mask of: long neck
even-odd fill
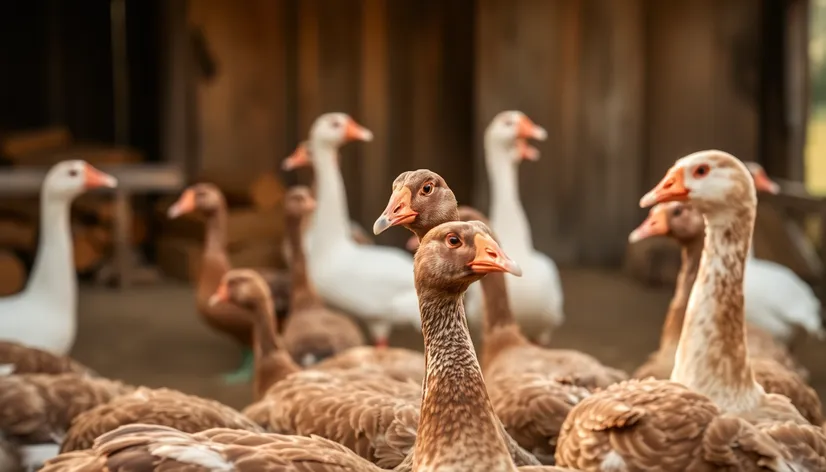
[[[508,156],[514,151],[499,146],[486,144],[488,178],[491,194],[491,203],[490,218],[492,226],[508,252],[533,250],[533,243],[529,223],[520,199],[518,180],[518,163]]]
[[[420,418],[415,446],[414,470],[460,470],[470,460],[487,470],[512,470],[513,466],[506,445],[499,433],[497,420],[489,400],[480,367],[476,357],[467,326],[460,293],[445,293],[430,289],[419,289],[420,308],[426,357],[426,374]]]
[[[287,238],[291,254],[290,267],[291,283],[290,306],[291,314],[296,314],[304,310],[323,306],[323,302],[308,278],[306,258],[302,238],[302,224],[306,218],[289,214],[286,219]]]
[[[337,164],[337,149],[329,144],[311,142],[311,150],[313,157],[313,165],[315,176],[317,206],[311,224],[314,228],[313,237],[325,242],[335,242],[350,241],[349,219],[346,194],[342,177]],[[319,249],[324,250],[323,245],[319,245]]]
[[[680,271],[678,275],[675,292],[669,305],[660,340],[660,349],[676,349],[682,332],[688,301],[698,273],[703,249],[703,237],[699,236],[691,240],[683,242],[682,251],[682,261]]]
[[[283,347],[280,339],[277,335],[277,327],[272,300],[268,300],[256,308],[256,321],[254,327],[253,347],[255,363],[254,394],[256,399],[262,398],[270,387],[290,374],[301,370]]]
[[[484,316],[483,320],[484,340],[482,355],[482,362],[486,369],[494,357],[505,348],[517,345],[523,345],[528,342],[521,332],[510,306],[504,273],[493,273],[487,275],[479,282],[482,287],[484,302]]]
[[[204,304],[217,288],[223,276],[231,267],[226,251],[227,239],[227,210],[225,206],[220,206],[207,215],[205,230],[205,238],[198,285],[198,298],[200,303]]]
[[[69,219],[70,215],[70,202],[63,199],[51,199],[41,192],[41,206],[39,240],[39,245],[30,280],[26,288],[26,292],[35,292],[47,299],[57,301],[61,308],[68,307],[73,313],[76,309],[77,285],[73,259],[73,251]]]
[[[754,223],[754,208],[706,219],[706,232],[703,251],[696,282],[689,299],[683,331],[678,347],[671,379],[709,397],[725,412],[745,411],[754,407],[760,400],[762,389],[755,381],[747,351],[744,313],[743,274]]]

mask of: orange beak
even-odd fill
[[[383,232],[389,227],[403,225],[412,223],[419,214],[411,208],[412,193],[408,187],[402,186],[391,195],[389,202],[386,208],[373,225],[373,229],[374,235],[378,235]]]
[[[775,182],[769,178],[765,171],[761,169],[754,174],[754,181],[755,187],[757,191],[761,191],[773,194],[779,193],[780,189],[779,185]]]
[[[689,199],[689,190],[685,187],[684,170],[682,167],[672,167],[656,187],[643,196],[640,200],[639,204],[641,208],[649,207],[659,203],[674,201],[685,201]]]
[[[506,272],[518,276],[522,276],[522,271],[516,262],[508,258],[496,242],[490,236],[481,234],[475,234],[474,241],[476,252],[475,258],[468,265],[475,273],[484,274],[498,272]]]
[[[655,205],[651,210],[648,216],[635,230],[630,233],[629,238],[629,243],[635,243],[639,241],[650,237],[664,235],[668,234],[669,230],[665,208],[659,205]]]
[[[417,236],[413,234],[408,240],[405,246],[407,250],[411,252],[415,252],[419,246],[420,242]]]
[[[311,164],[309,157],[309,154],[306,143],[300,143],[293,153],[282,162],[282,169],[285,171],[290,171],[300,167],[307,166]]]
[[[517,131],[517,137],[524,139],[535,139],[543,142],[547,137],[547,133],[545,129],[537,125],[526,116],[522,115],[519,120]]]
[[[219,285],[214,294],[209,298],[208,302],[209,306],[214,306],[220,303],[229,301],[229,292],[226,284],[223,280]]]
[[[84,186],[86,190],[103,187],[109,188],[113,188],[117,186],[117,179],[110,175],[102,172],[87,163],[84,167]]]
[[[353,120],[351,119],[346,123],[345,134],[344,136],[346,141],[351,141],[358,140],[368,142],[372,141],[373,135],[371,131],[361,126]]]
[[[178,217],[183,214],[191,212],[195,210],[195,192],[191,189],[186,189],[179,198],[168,210],[167,214],[168,218],[173,219]]]

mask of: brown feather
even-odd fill
[[[52,374],[71,373],[95,375],[93,371],[87,367],[67,356],[59,356],[44,350],[9,341],[0,341],[0,366],[9,364],[15,366],[11,373],[18,374]]]
[[[168,389],[151,389],[142,387],[131,393],[118,397],[108,403],[100,405],[77,416],[72,423],[61,446],[61,452],[67,452],[90,448],[97,437],[104,433],[114,430],[120,426],[136,423],[142,423],[172,427],[184,432],[196,432],[218,427],[242,429],[252,431],[260,431],[259,427],[239,412],[218,402]]]
[[[135,388],[116,381],[70,373],[56,375],[38,374],[25,374],[0,377],[0,431],[7,437],[23,443],[36,443],[59,442],[66,432],[74,418],[84,412],[110,401],[117,396],[131,392]]]

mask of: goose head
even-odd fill
[[[458,208],[458,220],[465,221],[480,221],[489,226],[489,221],[483,213],[475,208],[465,205],[460,205]],[[420,242],[418,236],[414,235],[407,240],[405,245],[406,249],[411,252],[415,252],[418,247]]]
[[[644,208],[660,203],[674,201],[691,201],[696,209],[708,218],[719,215],[726,217],[732,212],[753,211],[756,205],[756,193],[754,180],[743,162],[728,153],[716,150],[708,150],[694,153],[677,160],[657,186],[641,198],[640,206]]]
[[[169,207],[167,214],[168,218],[173,219],[185,214],[198,210],[209,216],[227,204],[222,193],[218,187],[209,183],[200,183],[191,186],[186,189],[175,203]]]
[[[702,236],[705,224],[702,216],[689,202],[668,202],[655,205],[650,209],[648,217],[629,235],[629,242],[634,243],[655,236],[669,236],[681,242],[690,241]]]
[[[300,219],[310,214],[315,210],[316,202],[310,190],[307,186],[300,185],[289,188],[285,195],[284,204],[285,213],[291,217]]]
[[[269,287],[259,273],[250,269],[233,269],[224,274],[215,292],[209,299],[209,305],[214,306],[224,302],[252,312],[260,312],[269,309],[272,305],[272,299]]]
[[[744,162],[744,163],[752,176],[753,177],[756,190],[773,194],[777,194],[780,190],[780,186],[769,177],[762,165],[752,161]]]
[[[373,231],[376,236],[393,226],[404,226],[418,236],[422,236],[430,229],[442,223],[458,219],[456,198],[444,179],[438,174],[428,169],[403,172],[394,181],[392,185],[392,194],[385,209],[375,222],[373,226]]]
[[[113,188],[117,186],[117,179],[109,174],[104,173],[82,160],[69,160],[60,162],[51,167],[47,173],[44,180],[42,190],[44,198],[48,200],[62,200],[69,201],[88,190],[99,188]]]
[[[547,133],[544,128],[537,125],[521,111],[504,111],[496,115],[485,131],[485,146],[505,151],[501,153],[486,152],[487,159],[498,158],[504,155],[512,162],[518,162],[522,160],[538,160],[540,151],[528,144],[528,139],[543,141],[547,138]]]
[[[506,272],[520,277],[522,272],[518,264],[507,256],[495,241],[489,228],[480,221],[465,222],[453,221],[444,223],[430,230],[423,238],[414,258],[414,272],[418,290],[431,288],[443,291],[464,291],[471,284],[489,273]]]

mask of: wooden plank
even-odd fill
[[[809,18],[811,7],[809,0],[791,0],[786,3],[786,29],[785,54],[786,60],[785,67],[787,80],[785,89],[786,95],[786,121],[789,128],[789,140],[787,148],[785,171],[784,176],[794,180],[803,181],[805,173],[805,151],[809,113],[811,104],[810,69],[809,53],[810,29]]]
[[[275,170],[277,163],[275,156],[285,155],[289,149],[283,134],[286,117],[285,97],[286,72],[283,65],[286,45],[284,34],[284,3],[265,0],[253,0],[242,2],[228,2],[221,0],[190,1],[189,22],[202,30],[207,47],[216,64],[216,75],[201,80],[198,85],[200,171],[212,173],[236,173],[251,179],[262,171]]]
[[[619,263],[625,249],[627,236],[639,220],[640,214],[637,203],[641,193],[641,170],[644,163],[644,72],[643,10],[641,0],[630,0],[622,3],[587,0],[582,3],[582,19],[583,25],[581,91],[582,126],[579,147],[581,175],[580,188],[581,232],[579,261],[586,263]]]
[[[19,257],[10,251],[4,250],[0,250],[0,296],[7,296],[19,292],[24,288],[27,278],[27,273],[25,265]]]
[[[3,133],[0,137],[0,157],[15,163],[25,162],[25,158],[29,155],[51,151],[67,147],[72,143],[72,137],[70,131],[66,128],[62,126],[41,129],[25,130]]]

